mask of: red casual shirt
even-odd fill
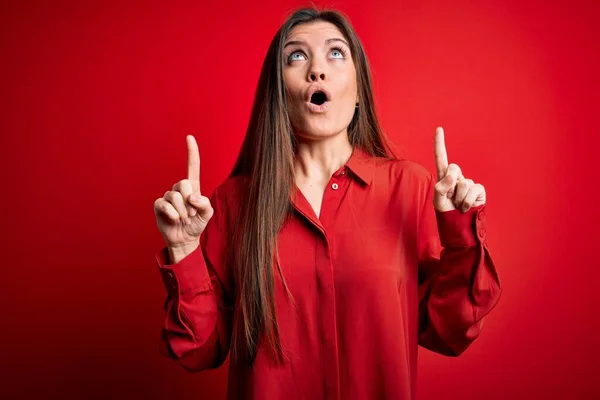
[[[228,399],[415,399],[417,351],[418,345],[445,355],[460,355],[480,333],[484,318],[499,300],[501,289],[499,278],[486,243],[486,204],[463,213],[459,210],[436,212],[432,205],[435,177],[422,166],[408,160],[383,160],[356,148],[349,161],[333,174],[326,188],[319,218],[299,189],[292,198],[293,212],[280,231],[278,239],[282,272],[296,303],[295,309],[290,303],[279,276],[275,273],[277,315],[282,343],[292,360],[280,367],[271,363],[263,343],[259,345],[254,369],[229,362]],[[229,350],[234,304],[228,303],[236,290],[231,269],[223,262],[234,243],[229,243],[246,177],[230,177],[213,192],[211,202],[215,212],[202,235],[199,247],[176,265],[169,265],[166,247],[155,254],[168,295],[165,304],[166,317],[162,329],[160,352],[193,372],[221,366]]]

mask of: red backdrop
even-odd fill
[[[0,11],[2,88],[2,236],[3,276],[0,281],[4,307],[1,332],[2,390],[4,398],[55,394],[67,398],[224,398],[226,368],[193,375],[157,353],[165,293],[152,255],[163,245],[153,217],[153,202],[186,174],[185,134],[195,133],[201,150],[203,191],[208,194],[226,177],[241,145],[263,57],[271,38],[287,13],[305,2],[268,0],[259,2],[179,2],[168,6],[163,2],[3,2]],[[318,4],[340,8],[350,16],[371,60],[382,126],[405,155],[434,171],[433,140],[435,126],[444,125],[450,161],[459,164],[467,176],[488,188],[489,242],[505,289],[499,304],[487,320],[481,337],[459,358],[446,358],[421,349],[419,365],[419,399],[591,398],[600,395],[594,372],[599,355],[596,295],[598,291],[598,177],[599,53],[599,2],[497,1],[377,1],[372,4],[341,0]]]

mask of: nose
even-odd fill
[[[314,58],[310,64],[308,71],[308,78],[309,82],[316,82],[320,80],[323,81],[326,79],[326,75],[325,71],[326,67],[326,61]]]
[[[326,77],[324,72],[322,72],[314,69],[310,71],[309,75],[309,79],[311,82],[315,82],[319,80],[325,80]]]

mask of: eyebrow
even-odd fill
[[[306,42],[299,40],[288,41],[284,46],[284,48],[291,45],[306,45]],[[344,40],[340,38],[331,38],[326,40],[326,45],[330,44],[330,43],[338,41],[343,43],[347,46],[350,47],[348,43]]]

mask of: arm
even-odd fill
[[[497,271],[486,243],[486,221],[485,204],[470,209],[465,213],[459,210],[439,212],[434,209],[432,203],[435,178],[430,175],[425,203],[421,214],[419,232],[419,344],[432,351],[449,356],[458,356],[478,337],[482,328],[484,318],[498,302],[501,292],[501,287]]]
[[[222,206],[216,190],[211,199],[211,203],[215,211],[200,238],[200,245],[188,255],[174,264],[170,264],[170,255],[166,246],[155,255],[167,294],[165,305],[165,318],[161,332],[160,345],[159,349],[161,354],[177,361],[189,371],[199,371],[220,366],[228,354],[230,344],[232,313],[233,315],[231,274],[226,265],[226,232],[222,210]]]

